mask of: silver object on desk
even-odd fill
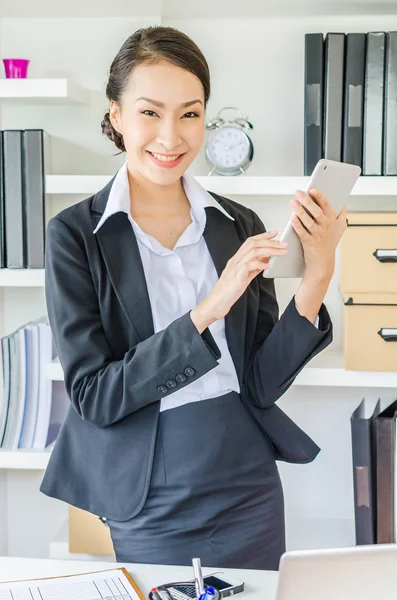
[[[201,566],[201,559],[199,558],[193,558],[192,561],[193,570],[196,590],[196,594],[197,600],[204,592],[204,585]]]

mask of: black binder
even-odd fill
[[[374,421],[380,410],[380,400],[373,411],[364,398],[351,417],[352,460],[353,468],[354,503],[356,545],[371,544],[376,543],[376,477],[375,426]]]
[[[362,167],[363,133],[363,104],[364,88],[366,35],[363,33],[350,33],[346,36],[344,90],[343,131],[342,156],[342,161]]]
[[[377,482],[377,543],[394,543],[394,484],[395,478],[394,474],[395,452],[397,399],[377,415],[375,420],[376,428]]]
[[[324,157],[332,160],[341,161],[342,155],[342,134],[343,100],[344,66],[345,40],[345,33],[327,33],[325,40],[325,58],[324,87],[324,144],[323,153]]]
[[[384,132],[383,139],[384,143],[383,152],[384,175],[397,175],[397,104],[396,100],[397,96],[397,32],[387,32],[386,37],[386,53],[385,76],[384,123]]]
[[[44,131],[40,129],[23,130],[22,141],[22,165],[23,185],[24,207],[24,231],[26,252],[25,265],[28,268],[44,268],[45,226],[45,178],[44,155]]]
[[[24,268],[24,234],[23,211],[22,157],[22,130],[4,130],[2,133],[4,166],[4,191],[5,213],[6,251],[6,266],[9,268]]]
[[[304,175],[310,175],[319,159],[322,158],[323,130],[323,107],[324,73],[323,63],[324,55],[324,47],[323,34],[317,33],[305,34],[305,83],[304,106]]]
[[[3,150],[3,146],[1,137],[0,133],[0,268],[6,268],[6,260],[5,229],[5,211],[4,188],[4,171]]]
[[[365,66],[364,111],[363,157],[363,175],[383,175],[383,170],[382,158],[383,156],[383,127],[385,60],[385,52],[386,34],[383,32],[369,32],[367,36]]]

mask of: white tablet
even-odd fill
[[[312,187],[318,190],[324,194],[335,211],[338,216],[346,202],[361,172],[361,168],[359,166],[326,159],[320,159],[313,171],[305,191],[308,192]],[[288,251],[286,255],[282,256],[274,256],[269,259],[269,263],[270,267],[263,272],[263,276],[269,278],[299,278],[303,276],[305,269],[305,265],[303,249],[299,236],[295,231],[292,225],[292,220],[290,219],[280,238],[273,238],[288,242]]]

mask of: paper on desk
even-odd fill
[[[41,579],[21,581],[13,583],[0,583],[0,600],[117,600],[142,600],[121,569],[111,569],[109,570],[64,577],[58,577],[51,579]]]

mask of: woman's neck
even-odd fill
[[[130,193],[130,207],[131,215],[143,214],[166,218],[190,210],[190,204],[183,187],[181,178],[172,184],[168,185],[158,185],[149,181],[138,174],[133,174],[128,168],[128,174]]]

